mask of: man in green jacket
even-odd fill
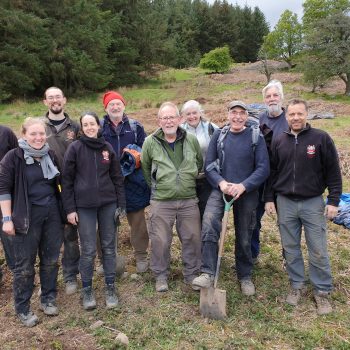
[[[158,124],[160,128],[146,138],[142,149],[141,160],[142,168],[146,180],[151,189],[150,214],[150,226],[149,235],[151,242],[151,269],[156,279],[156,291],[165,293],[168,289],[168,280],[173,226],[176,219],[176,227],[179,238],[182,244],[182,253],[184,282],[191,285],[194,278],[198,275],[201,263],[200,218],[196,193],[196,178],[203,164],[200,147],[196,137],[188,133],[180,127],[181,119],[178,109],[174,103],[166,102],[160,106],[158,114]]]

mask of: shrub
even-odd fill
[[[230,66],[233,62],[233,60],[230,55],[228,46],[224,46],[224,47],[217,48],[212,50],[204,55],[200,62],[199,67],[205,69],[211,71],[209,72],[222,73],[226,72],[229,70]]]

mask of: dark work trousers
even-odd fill
[[[22,313],[27,314],[30,309],[30,300],[33,292],[34,284],[35,271],[34,267],[37,254],[39,255],[40,263],[41,303],[55,302],[57,291],[58,260],[63,238],[63,226],[59,209],[55,198],[46,206],[31,205],[30,224],[27,234],[19,233],[10,237],[13,245],[13,258],[14,264],[13,275],[14,273],[13,287],[15,303],[15,309],[17,314]]]
[[[77,275],[79,272],[79,267],[80,251],[79,246],[77,226],[69,224],[65,224],[64,231],[63,244],[64,248],[62,260],[62,266],[63,272],[64,282],[73,281],[77,281]]]
[[[235,236],[235,261],[238,280],[250,279],[251,277],[253,266],[251,250],[251,239],[256,220],[256,209],[258,202],[258,191],[252,191],[254,192],[244,193],[233,205]],[[207,203],[202,225],[202,262],[201,271],[215,276],[218,254],[218,246],[222,225],[222,220],[224,212],[224,203],[221,191],[213,189]]]
[[[265,212],[265,202],[263,202],[263,198],[264,184],[260,186],[259,191],[259,198],[258,205],[256,211],[256,225],[253,231],[251,247],[252,254],[252,258],[255,259],[259,256],[260,250],[260,231],[262,226],[261,223],[262,218]]]
[[[209,183],[205,177],[204,178],[198,179],[196,181],[196,189],[198,200],[198,205],[200,213],[200,217],[201,221],[202,222],[205,209],[208,199],[211,193],[212,187]]]

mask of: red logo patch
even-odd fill
[[[104,163],[108,163],[110,160],[110,154],[108,150],[104,150],[103,152],[102,150],[102,156],[103,158],[102,162]]]
[[[66,134],[67,140],[74,140],[75,138],[75,134],[73,130],[68,130]]]
[[[307,148],[307,157],[310,158],[311,158],[315,157],[316,150],[315,145],[308,145]]]

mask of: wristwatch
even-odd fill
[[[12,217],[10,216],[4,216],[2,219],[2,221],[3,223],[12,221]]]

